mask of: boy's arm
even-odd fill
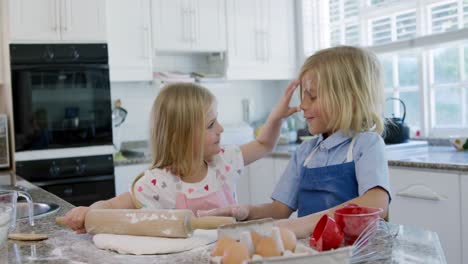
[[[290,208],[284,204],[275,200],[273,202],[264,204],[256,205],[249,205],[249,214],[247,220],[267,218],[270,217],[276,219],[281,219],[288,218],[294,211]]]
[[[270,114],[265,124],[261,130],[258,137],[251,142],[240,146],[244,161],[245,166],[261,158],[270,152],[271,152],[275,145],[279,136],[282,123],[282,119],[287,117],[300,110],[298,107],[288,107],[295,90],[300,82],[296,80],[291,82],[276,106]]]
[[[383,212],[381,213],[380,217],[385,218],[387,217],[388,211],[389,197],[387,191],[379,187],[374,187],[362,195],[346,202],[329,209],[319,212],[302,217],[294,219],[288,219],[277,221],[278,226],[287,228],[294,232],[298,238],[305,238],[310,236],[320,218],[325,214],[327,214],[332,217],[334,217],[334,212],[338,209],[344,207],[346,204],[351,203],[366,207],[382,208]]]

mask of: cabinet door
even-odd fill
[[[243,172],[238,183],[237,184],[237,200],[239,204],[251,204],[250,189],[251,191],[250,182],[249,167],[245,167]]]
[[[264,59],[267,62],[265,66],[267,67],[272,66],[271,73],[272,71],[277,79],[293,79],[296,73],[296,44],[295,40],[294,7],[293,1],[287,0],[281,0],[273,1],[265,0],[265,15],[264,17],[267,28],[263,37],[265,38]]]
[[[275,158],[275,162],[274,166],[275,170],[275,183],[277,183],[283,174],[288,164],[290,159],[288,158]]]
[[[416,170],[394,168],[390,168],[390,180],[393,197],[390,207],[389,216],[390,221],[398,224],[411,225],[420,227],[437,232],[448,263],[461,263],[461,239],[460,188],[459,174],[444,173],[438,171]]]
[[[261,56],[261,45],[259,44],[261,21],[261,0],[238,0],[236,1],[227,1],[226,7],[227,21],[228,49],[227,70],[227,78],[232,79],[256,79],[248,73],[259,67],[259,63]]]
[[[116,166],[114,170],[115,176],[115,182],[116,196],[125,192],[129,191],[129,189],[135,178],[141,173],[150,167],[150,164],[139,164],[135,165],[121,166]]]
[[[294,33],[295,28],[294,7],[295,2],[286,0],[271,1],[267,0],[239,0],[239,1],[227,1],[228,57],[227,72],[226,74],[228,79],[242,79],[246,80],[253,79],[264,80],[287,79],[294,77],[296,65]]]
[[[463,254],[461,263],[468,263],[468,192],[467,194],[468,186],[468,174],[466,174],[461,176],[461,200],[462,216],[461,220],[462,226],[462,250]]]
[[[107,31],[109,50],[110,75],[111,81],[152,81],[152,68],[150,26],[150,0],[109,0],[107,3]]]
[[[153,38],[153,43],[156,51],[186,51],[190,50],[191,44],[191,39],[194,38],[191,21],[194,15],[190,8],[190,4],[188,0],[152,0],[152,16]]]
[[[275,170],[275,179],[276,179],[275,183],[275,187],[281,177],[285,171],[290,160],[290,158],[275,158],[275,162],[274,166]],[[291,214],[290,218],[297,218],[297,211],[296,211]]]
[[[56,41],[60,39],[60,31],[59,0],[11,0],[8,2],[9,6],[10,32],[11,40],[14,43],[26,41]]]
[[[193,23],[191,35],[193,35],[192,40],[192,51],[204,51],[208,52],[221,51],[226,51],[226,33],[225,0],[199,0],[197,1],[192,1],[191,14],[193,14],[191,22]]]
[[[271,202],[271,195],[276,184],[275,178],[274,163],[274,158],[267,157],[256,161],[248,166],[249,170],[250,190],[250,199],[252,204],[258,204]]]
[[[61,39],[67,41],[90,42],[106,42],[106,24],[105,0],[60,0],[61,6]]]

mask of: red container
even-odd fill
[[[340,247],[343,241],[343,236],[344,238],[343,232],[340,227],[335,221],[334,219],[329,216],[325,214],[321,217],[319,221],[315,227],[313,232],[311,235],[309,243],[311,247],[315,247],[319,251],[334,249]]]
[[[378,221],[376,221],[383,209],[379,208],[363,207],[351,204],[340,209],[336,210],[334,214],[335,220],[340,227],[343,231],[344,235],[345,245],[352,245],[366,227],[370,224],[378,224]]]

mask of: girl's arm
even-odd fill
[[[84,222],[87,212],[91,209],[137,209],[132,201],[131,195],[128,191],[116,197],[112,198],[108,200],[104,200],[93,203],[91,206],[87,207],[79,206],[81,207],[76,207],[66,213],[64,217],[64,221],[69,228],[76,231],[76,233],[87,233],[84,226]]]
[[[297,80],[291,82],[276,106],[270,114],[265,124],[261,130],[258,137],[251,142],[240,146],[244,161],[244,165],[247,165],[261,158],[271,151],[275,146],[280,133],[280,129],[282,124],[282,119],[287,117],[300,110],[299,107],[288,107],[293,94],[300,82]]]
[[[332,208],[319,212],[302,217],[294,219],[286,219],[277,221],[277,225],[283,227],[287,228],[294,232],[298,238],[305,238],[310,236],[320,218],[325,214],[327,214],[332,217],[334,217],[334,212],[338,209],[349,203],[353,203],[361,206],[378,208],[382,208],[384,210],[379,217],[386,218],[388,214],[388,210],[389,198],[388,193],[383,189],[379,187],[374,187],[362,195]]]
[[[228,216],[233,217],[240,221],[257,219],[266,218],[283,219],[289,217],[293,211],[289,207],[282,203],[277,201],[272,201],[274,202],[264,204],[256,205],[239,205],[231,206],[223,208],[217,208],[210,210],[201,210],[197,211],[197,216],[201,217],[206,216]]]

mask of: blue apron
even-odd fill
[[[303,163],[300,173],[300,179],[298,199],[298,216],[300,217],[328,209],[352,199],[358,196],[358,187],[355,170],[355,165],[352,154],[355,138],[353,138],[347,153],[346,163],[316,168],[307,168],[306,166],[318,150],[317,146]]]

